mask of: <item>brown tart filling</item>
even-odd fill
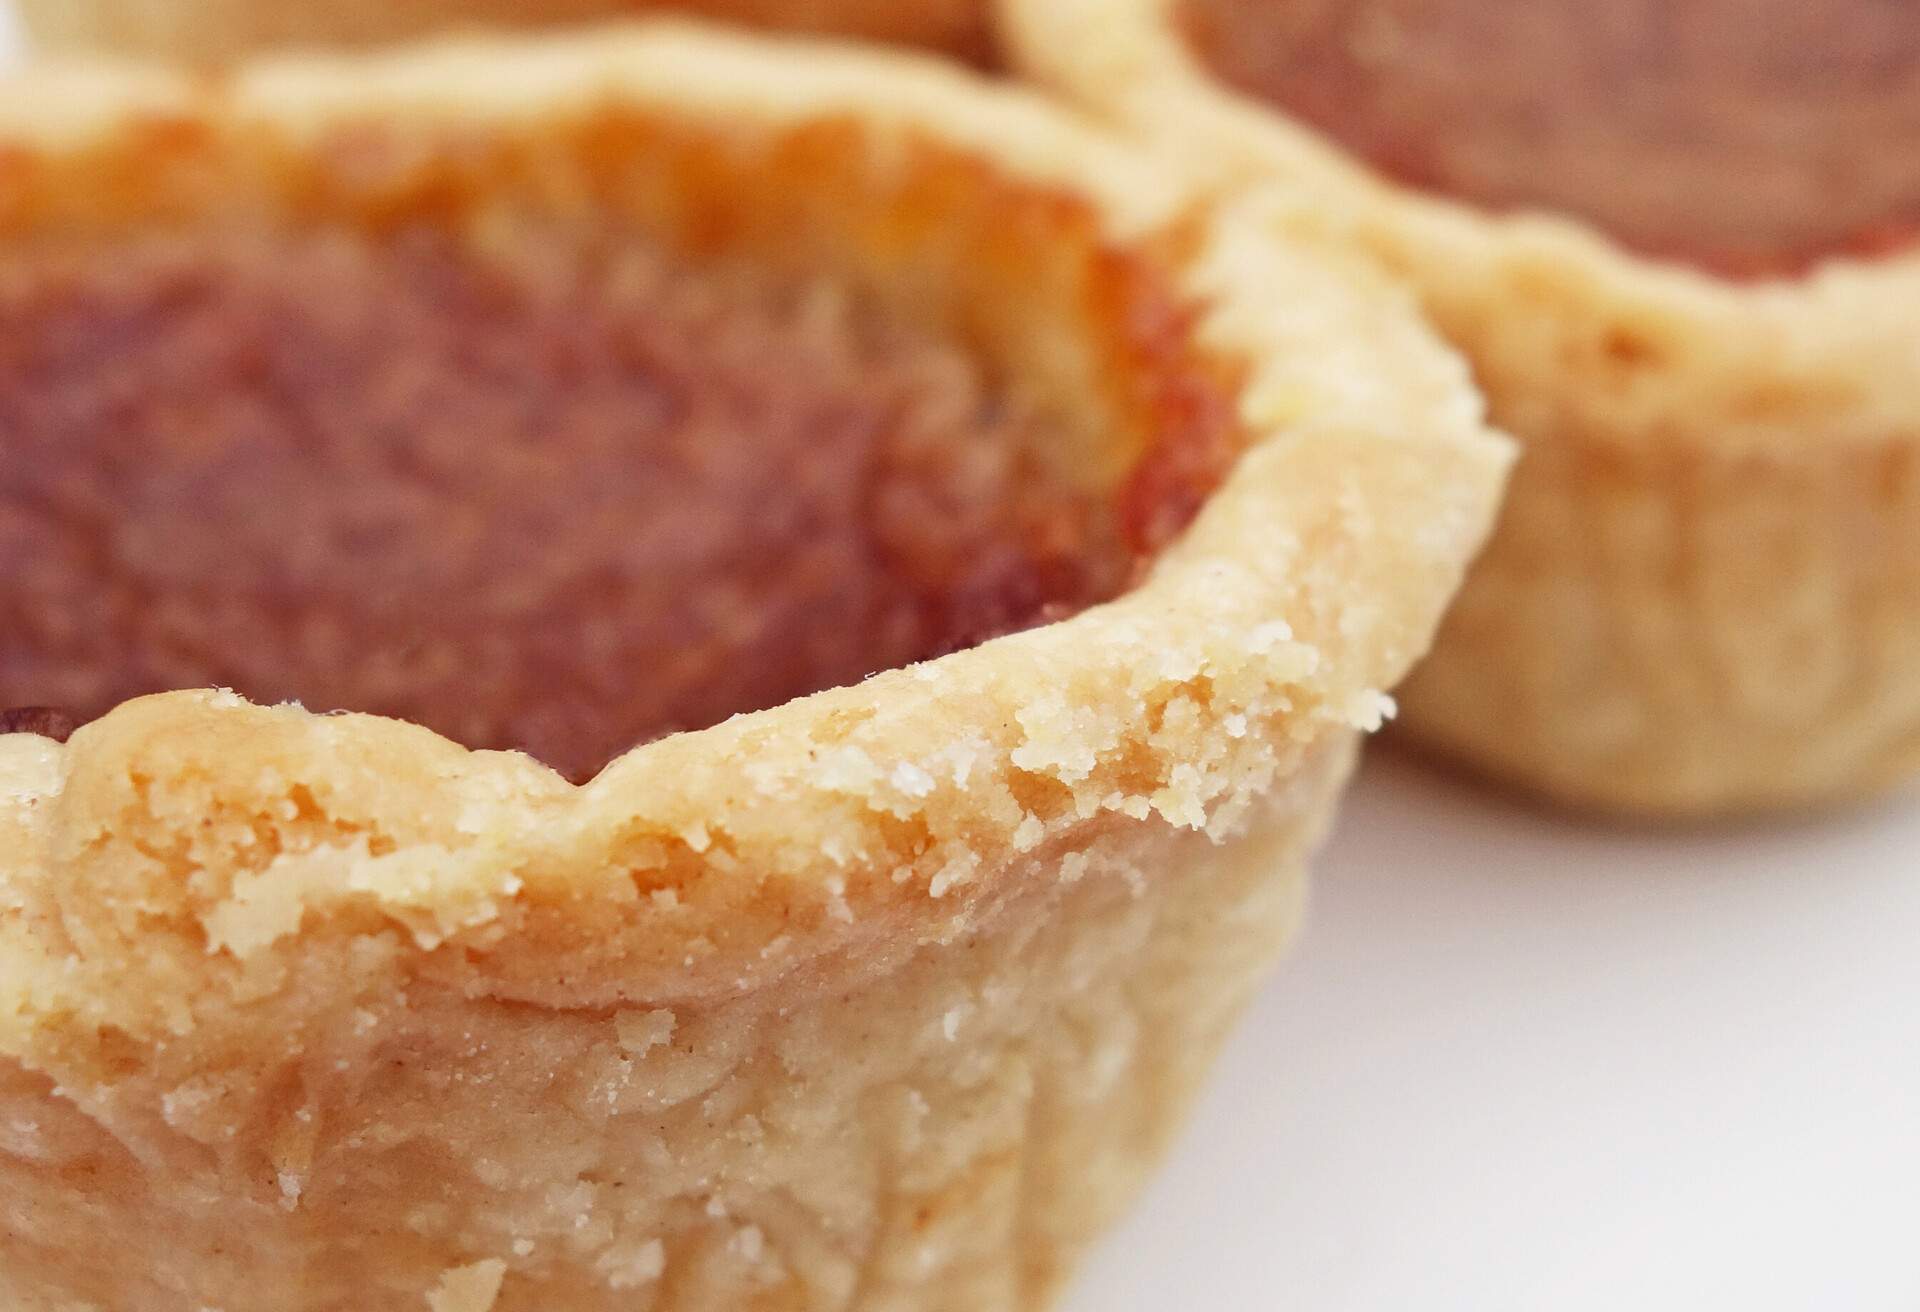
[[[522,749],[578,780],[640,741],[759,709],[1068,614],[1123,590],[1170,517],[1121,513],[1129,490],[1087,491],[1048,463],[1049,417],[989,376],[963,346],[916,329],[832,285],[740,267],[694,264],[643,239],[582,234],[548,223],[469,240],[422,227],[375,238],[341,232],[213,233],[32,246],[0,256],[0,577],[0,703],[11,727],[58,733],[137,694],[220,685],[258,701],[373,712],[418,722],[472,747]]]
[[[1539,0],[1523,5],[1484,4],[1477,0],[1316,0],[1283,6],[1254,0],[1182,0],[1187,28],[1203,60],[1224,80],[1312,125],[1399,181],[1493,209],[1536,208],[1582,217],[1634,249],[1734,275],[1793,274],[1833,254],[1874,254],[1909,244],[1920,223],[1920,11],[1906,0],[1616,0]]]

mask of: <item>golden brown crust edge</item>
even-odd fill
[[[367,967],[390,943],[315,944],[284,1003],[261,1017],[258,1032],[217,1045],[189,1038],[112,1079],[66,1078],[78,1063],[53,1061],[51,1074],[0,1055],[0,1192],[10,1203],[0,1301],[18,1312],[229,1309],[233,1312],[521,1312],[647,1308],[660,1312],[800,1312],[908,1308],[937,1312],[1013,1312],[1041,1308],[1156,1163],[1232,1022],[1299,919],[1305,867],[1353,758],[1350,732],[1315,747],[1232,843],[1118,827],[1063,856],[1043,850],[1018,896],[947,943],[914,947],[882,937],[780,983],[712,1001],[595,1009],[534,1009]]]
[[[651,9],[790,32],[845,36],[922,47],[981,62],[993,53],[984,0],[550,0],[16,0],[32,39],[53,51],[90,50],[195,62],[225,61],[272,48],[364,46],[447,31],[565,25],[617,19]]]
[[[1300,197],[1293,224],[1360,244],[1415,288],[1436,326],[1471,358],[1494,420],[1521,439],[1524,451],[1498,528],[1428,658],[1403,689],[1405,731],[1471,766],[1582,807],[1676,816],[1802,806],[1876,793],[1920,773],[1920,336],[1920,256],[1832,262],[1797,282],[1735,284],[1631,255],[1575,224],[1540,216],[1497,217],[1381,184],[1316,136],[1211,81],[1170,22],[1171,0],[1010,0],[1003,8],[1015,61],[1147,134],[1175,139],[1231,184],[1282,176]]]
[[[8,1239],[12,1306],[67,1304],[310,1308],[416,1306],[431,1286],[438,1310],[620,1305],[647,1289],[656,1308],[1034,1307],[1153,1156],[1218,1034],[1290,924],[1302,866],[1363,729],[1422,647],[1490,516],[1508,454],[1482,427],[1462,370],[1382,281],[1330,251],[1271,241],[1265,215],[1200,211],[1157,170],[1035,100],[907,59],[775,48],[674,26],[570,40],[460,44],[368,62],[266,65],[216,83],[129,72],[47,73],[0,94],[0,127],[37,169],[83,159],[111,211],[150,165],[152,137],[236,136],[316,149],[371,118],[529,134],[617,101],[721,120],[740,133],[821,120],[858,123],[880,169],[932,139],[1009,181],[1082,196],[1118,248],[1182,229],[1181,286],[1204,305],[1196,340],[1243,379],[1238,415],[1251,447],[1196,523],[1134,593],[1065,622],[637,750],[579,789],[524,758],[467,751],[399,722],[249,706],[224,694],[171,694],[127,704],[59,746],[24,734],[0,738],[0,1092],[27,1130],[0,1148],[6,1191],[40,1219]],[[110,1238],[129,1259],[106,1268],[80,1255]],[[62,222],[89,202],[61,190]]]

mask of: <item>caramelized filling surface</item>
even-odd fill
[[[1920,6],[1901,0],[1532,0],[1522,5],[1463,0],[1182,0],[1196,50],[1225,81],[1288,111],[1403,182],[1491,208],[1540,207],[1584,218],[1636,249],[1736,275],[1793,274],[1832,254],[1877,254],[1906,244],[1920,229]]]
[[[537,228],[475,247],[422,229],[376,239],[342,234],[202,235],[35,247],[0,256],[0,704],[13,728],[40,729],[93,717],[134,694],[200,686],[410,719],[474,747],[522,749],[579,779],[631,746],[1059,617],[1123,590],[1141,559],[1111,496],[1073,490],[1033,453],[1050,444],[1050,419],[987,376],[971,355],[832,288],[742,268],[694,266],[649,245]]]

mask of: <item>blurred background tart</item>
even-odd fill
[[[686,15],[799,33],[827,34],[924,47],[975,62],[989,61],[993,50],[985,0],[15,0],[31,36],[46,48],[102,50],[200,62],[229,60],[247,52],[276,47],[361,46],[445,31],[574,25],[653,13]]]

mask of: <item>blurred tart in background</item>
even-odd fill
[[[923,47],[982,64],[993,56],[986,0],[15,0],[30,36],[46,49],[106,51],[193,62],[218,62],[273,48],[364,46],[446,31],[578,25],[647,13],[677,14],[797,33],[833,35]]]
[[[1576,805],[1626,813],[1692,815],[1833,803],[1892,788],[1920,771],[1920,249],[1920,14],[1897,0],[1853,0],[1812,9],[1789,0],[1491,6],[1460,0],[1009,0],[1009,40],[1024,67],[1230,180],[1285,178],[1301,199],[1287,226],[1352,240],[1413,286],[1434,323],[1469,357],[1494,419],[1524,447],[1501,523],[1429,658],[1404,688],[1405,729],[1421,743],[1488,774]]]

